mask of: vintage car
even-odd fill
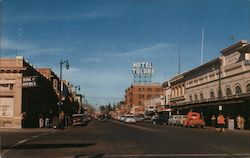
[[[187,116],[188,115],[178,115],[176,122],[176,125],[179,126],[184,126],[184,121],[186,120]]]
[[[168,125],[176,125],[176,122],[178,118],[178,115],[171,115],[168,120]]]
[[[187,117],[184,121],[184,126],[187,127],[199,127],[204,128],[205,124],[205,121],[201,118],[201,114],[197,112],[189,112],[187,115]]]

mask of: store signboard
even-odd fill
[[[22,87],[25,88],[33,87],[37,87],[38,86],[37,83],[37,78],[39,77],[35,76],[26,76],[24,77],[23,78]]]

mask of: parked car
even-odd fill
[[[189,127],[199,127],[203,128],[205,125],[205,121],[201,118],[201,114],[197,112],[189,112],[187,115],[187,117],[184,122],[184,126]]]
[[[152,117],[148,115],[146,115],[144,121],[146,123],[151,123],[152,121],[151,117],[152,119]]]
[[[125,116],[121,116],[120,118],[120,122],[124,122],[125,120]]]
[[[158,112],[156,116],[157,117],[152,118],[154,119],[152,120],[153,124],[157,124],[166,125],[168,121],[168,116],[169,118],[168,112],[164,111],[160,111],[162,112]]]
[[[168,125],[177,125],[176,122],[178,118],[178,115],[171,115],[168,120]]]
[[[98,118],[98,120],[103,122],[107,121],[107,119],[105,115],[100,115]]]
[[[125,118],[124,122],[127,123],[136,123],[135,116],[131,115],[126,115]]]
[[[82,125],[86,125],[87,123],[85,120],[84,115],[82,114],[73,114],[72,117],[72,126]]]
[[[136,123],[137,122],[143,122],[145,119],[145,117],[143,116],[135,116]]]
[[[186,120],[187,116],[188,115],[178,115],[176,122],[176,125],[179,126],[184,126],[184,121]]]

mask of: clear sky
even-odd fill
[[[132,64],[135,61],[148,61],[152,62],[156,69],[156,73],[153,78],[153,82],[157,82],[161,83],[169,79],[178,73],[178,52],[180,47],[181,57],[181,71],[186,71],[200,65],[201,39],[202,26],[204,30],[204,62],[209,61],[219,56],[220,50],[239,40],[244,39],[249,40],[250,32],[250,0],[41,0],[0,0],[2,5],[1,14],[2,23],[1,42],[2,49],[1,57],[13,57],[17,55],[23,56],[36,67],[51,67],[53,71],[59,74],[60,59],[69,60],[70,64],[70,70],[63,69],[63,79],[68,79],[72,85],[81,85],[81,93],[85,95],[89,102],[95,105],[107,104],[108,102],[112,102],[123,100],[125,90],[133,81],[133,75],[131,74]],[[234,36],[233,42],[230,36]]]

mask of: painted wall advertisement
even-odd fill
[[[0,117],[13,117],[14,105],[14,98],[12,97],[0,97]]]

